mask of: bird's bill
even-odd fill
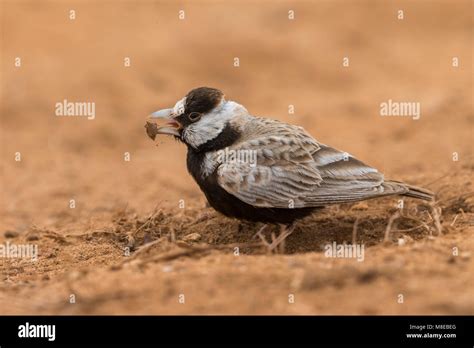
[[[174,109],[170,108],[168,109],[164,109],[154,112],[149,116],[151,119],[158,118],[162,118],[166,119],[168,118],[172,118],[173,110]]]
[[[165,125],[157,127],[156,134],[165,134],[177,136],[180,136],[181,125],[174,119],[173,114],[173,109],[167,109],[159,110],[150,114],[149,119],[151,120],[160,119],[164,119],[168,121]]]

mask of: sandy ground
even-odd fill
[[[0,258],[0,314],[474,314],[473,156],[472,1],[392,1],[238,2],[210,1],[199,4],[191,2],[129,1],[113,2],[1,1],[1,154],[0,245],[37,245],[39,256],[36,262],[26,258]],[[203,196],[185,169],[185,146],[164,137],[157,146],[146,136],[143,127],[147,113],[171,105],[191,88],[205,85],[222,89],[228,98],[242,103],[253,114],[301,125],[320,141],[351,153],[384,173],[386,177],[427,187],[436,192],[441,233],[431,206],[407,198],[401,214],[385,237],[386,227],[399,202],[396,197],[350,205],[333,206],[300,222],[280,252],[270,254],[253,236],[260,226],[222,217],[207,206]],[[421,102],[421,119],[379,116],[379,104],[388,100]],[[55,116],[55,104],[64,100],[96,102],[96,119]],[[364,260],[325,257],[324,246],[329,243],[351,243],[353,239],[365,247]],[[404,20],[397,20],[397,10],[404,9]],[[295,10],[295,20],[288,20],[288,10]],[[342,57],[349,57],[349,67],[342,67]],[[76,20],[69,19],[70,9],[76,10]],[[452,67],[453,56],[459,59],[459,67]],[[181,9],[185,9],[185,20],[177,18]],[[131,66],[124,67],[124,57],[130,57]],[[15,57],[21,57],[21,67],[15,66]],[[233,66],[235,56],[240,59],[240,67]],[[295,114],[288,114],[289,105],[294,105]],[[131,161],[123,160],[127,151]]]

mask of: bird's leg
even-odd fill
[[[296,224],[292,223],[288,225],[281,225],[280,233],[278,237],[268,246],[269,250],[272,251],[276,248],[280,246],[280,248],[279,248],[281,252],[284,252],[285,239],[294,231],[295,225]]]
[[[270,243],[267,242],[263,234],[264,231],[268,228],[268,224],[264,224],[259,230],[252,238],[253,239],[257,237],[259,237],[261,239],[262,243],[268,247],[270,246]]]

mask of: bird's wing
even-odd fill
[[[324,206],[328,204],[350,202],[391,193],[383,184],[383,175],[348,154],[319,143],[308,134],[303,128],[263,118],[255,118],[245,126],[244,136],[238,143],[231,146],[228,150],[234,150],[235,160],[224,161],[217,167],[217,182],[224,190],[245,202],[256,207],[291,208]]]

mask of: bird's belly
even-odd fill
[[[224,193],[215,194],[207,192],[204,192],[209,203],[213,208],[226,216],[254,222],[277,223],[289,224],[308,215],[310,215],[314,208],[296,208],[292,209],[276,208],[269,208],[255,207],[239,200],[239,199],[229,194],[223,190]]]
[[[205,195],[210,205],[216,210],[226,216],[254,222],[275,223],[279,223],[288,224],[311,214],[316,209],[312,207],[287,209],[283,208],[269,208],[255,207],[242,201],[229,193],[219,186],[217,179],[217,172],[215,171],[209,175],[203,175],[202,166],[204,159],[204,154],[197,154],[192,152],[188,152],[187,161],[188,170],[198,184],[200,188]]]

